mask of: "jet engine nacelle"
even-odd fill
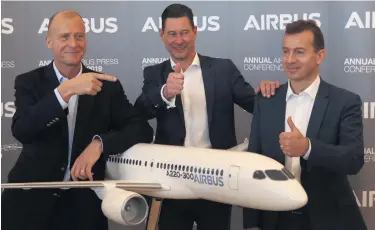
[[[105,216],[119,224],[127,226],[130,225],[137,225],[143,222],[147,218],[149,208],[147,202],[144,197],[139,194],[121,189],[117,188],[106,188],[104,194],[102,202],[102,210]]]

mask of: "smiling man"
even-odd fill
[[[163,42],[170,55],[170,60],[144,69],[144,84],[142,92],[134,105],[150,119],[157,118],[157,126],[155,143],[161,144],[221,149],[229,149],[237,144],[234,119],[234,109],[235,103],[251,114],[254,106],[255,93],[253,87],[245,81],[242,75],[233,62],[229,59],[213,58],[197,53],[196,48],[197,28],[194,24],[192,10],[187,6],[180,4],[171,4],[162,12],[162,27],[160,31],[160,38]],[[197,199],[199,200],[163,200],[159,222],[159,230],[191,230],[195,221],[201,230],[230,230],[231,209],[230,205]],[[266,90],[279,87],[276,82],[263,81],[260,85],[262,93],[272,95]]]
[[[297,210],[279,212],[244,209],[243,217],[245,230],[255,227],[265,230],[366,230],[365,224],[348,180],[348,175],[356,175],[364,165],[362,111],[362,103],[360,98],[357,94],[330,84],[323,80],[319,72],[319,68],[326,56],[323,33],[313,20],[300,20],[287,25],[283,40],[283,65],[289,81],[278,88],[274,97],[266,100],[260,96],[256,98],[248,151],[259,153],[277,160],[289,170],[302,185],[308,194],[308,202],[306,206]]]
[[[80,15],[73,11],[62,11],[53,16],[50,21],[48,33],[46,39],[47,47],[52,51],[54,59],[52,63],[47,66],[38,68],[17,76],[15,80],[15,105],[17,109],[12,122],[12,132],[14,137],[24,145],[19,158],[9,174],[7,182],[38,182],[80,180],[104,180],[106,159],[111,155],[123,152],[135,144],[142,142],[152,142],[153,130],[128,101],[120,82],[114,77],[89,70],[81,63],[86,51],[86,43],[85,26]],[[38,230],[108,230],[107,221],[101,210],[101,201],[92,189],[70,189],[66,190],[52,189],[36,190],[7,190],[2,193],[1,211],[2,217],[2,229],[13,230],[33,229]]]

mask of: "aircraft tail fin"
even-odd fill
[[[243,143],[237,145],[227,150],[234,151],[246,151],[248,148],[248,143],[249,145],[247,138],[246,138]]]

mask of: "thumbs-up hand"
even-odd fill
[[[179,63],[177,63],[175,67],[175,71],[170,73],[167,80],[166,85],[163,90],[163,96],[168,100],[180,94],[183,89],[184,80],[184,76],[181,72],[181,64]]]
[[[302,156],[308,151],[309,147],[309,142],[307,138],[303,136],[299,129],[296,127],[291,117],[288,117],[288,118],[287,122],[291,130],[290,132],[282,132],[279,136],[279,140],[280,146],[284,154],[291,157],[298,157]]]

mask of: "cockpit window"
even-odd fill
[[[286,176],[290,179],[295,179],[295,178],[292,173],[285,168],[282,169],[282,170]]]
[[[272,180],[276,180],[281,181],[288,180],[288,177],[280,170],[265,170],[266,175]]]
[[[266,177],[264,173],[262,171],[258,170],[254,172],[253,177],[255,179],[262,180],[260,179],[265,179]]]

